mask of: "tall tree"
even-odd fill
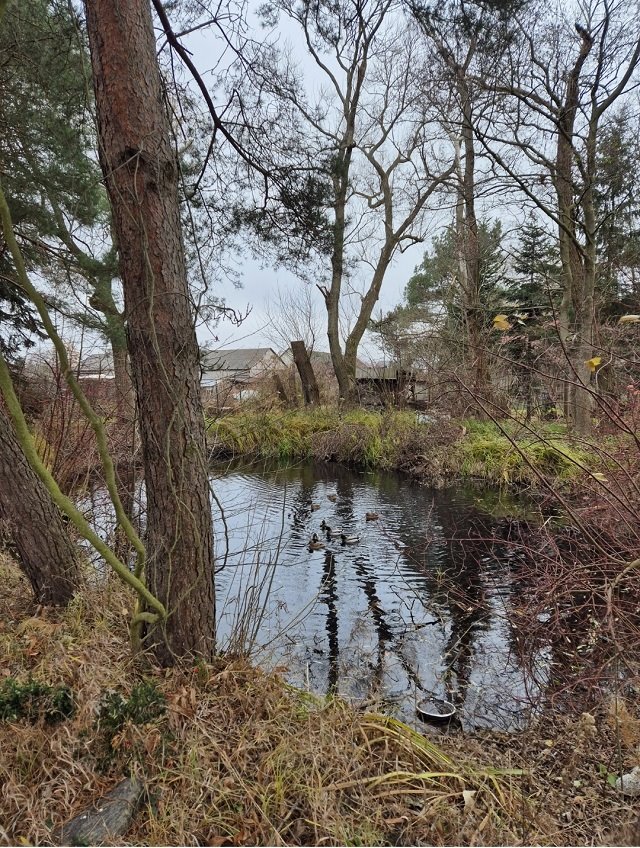
[[[588,433],[592,425],[593,394],[590,387],[593,366],[599,220],[596,199],[598,144],[612,108],[637,82],[640,59],[640,38],[632,11],[627,4],[611,4],[605,0],[577,5],[578,22],[558,8],[546,16],[539,9],[515,18],[518,35],[510,47],[500,74],[489,80],[477,80],[508,99],[511,108],[502,111],[492,126],[476,133],[500,169],[552,220],[557,228],[562,268],[563,294],[559,315],[559,334],[568,358],[567,382],[572,387],[564,408],[577,432]]]
[[[280,148],[279,169],[310,176],[316,207],[318,274],[315,279],[326,306],[327,339],[342,398],[354,398],[357,352],[395,255],[412,243],[423,240],[426,229],[425,216],[428,206],[453,171],[451,151],[434,144],[430,99],[425,94],[425,72],[418,37],[391,0],[341,0],[337,3],[277,0],[268,7],[274,21],[282,14],[297,28],[306,54],[323,86],[318,95],[306,85],[299,68],[272,46],[260,48],[244,68],[242,115],[253,114],[253,126],[264,127],[263,114],[276,104],[296,141]],[[288,233],[302,230],[299,240],[304,242],[306,226],[315,216],[297,212]],[[351,308],[351,321],[344,319]],[[309,276],[307,267],[300,272]]]
[[[622,109],[604,129],[598,142],[594,198],[598,223],[597,247],[598,251],[597,283],[599,306],[608,314],[637,313],[640,309],[640,161],[637,139],[640,128],[628,109]]]
[[[129,352],[136,389],[146,486],[148,571],[149,589],[166,605],[169,616],[163,632],[153,631],[151,637],[158,659],[166,665],[189,654],[212,657],[215,645],[215,606],[212,525],[199,375],[199,357],[190,299],[180,221],[178,159],[173,147],[159,70],[149,0],[85,0],[99,133],[101,164],[112,205],[125,302]]]
[[[28,157],[39,157],[50,181],[56,184],[62,204],[83,203],[82,188],[86,187],[80,173],[76,184],[71,173],[77,147],[72,141],[73,129],[65,124],[68,145],[56,135],[58,157],[53,155],[51,147],[52,111],[47,108],[54,74],[63,74],[65,49],[60,43],[68,19],[43,2],[34,2],[26,8],[14,4],[7,10],[0,5],[0,122],[5,130],[0,135],[0,164],[3,184],[9,189],[12,210],[18,221],[17,233],[32,264],[46,265],[41,245],[51,234],[51,221],[42,207],[42,195],[28,177]],[[37,601],[46,604],[67,604],[82,581],[78,551],[69,536],[59,510],[25,457],[9,417],[0,401],[0,518],[15,546],[19,562],[28,578]],[[4,238],[0,247],[0,352],[7,361],[14,358],[20,347],[28,346],[41,331],[33,305],[18,282],[12,254]]]
[[[408,368],[418,363],[433,368],[439,363],[439,354],[447,350],[466,362],[473,361],[474,353],[467,354],[470,344],[468,291],[464,286],[468,278],[461,266],[457,226],[454,222],[433,238],[431,248],[425,252],[422,262],[415,269],[404,290],[404,303],[370,323],[370,330],[379,337],[382,348],[395,361]],[[488,338],[492,325],[492,316],[502,307],[506,269],[506,255],[502,246],[503,236],[501,223],[481,218],[477,224],[478,247],[477,287],[478,309],[474,319],[483,338]]]
[[[515,364],[520,383],[520,394],[524,397],[527,422],[534,412],[535,393],[542,394],[539,376],[536,372],[536,366],[542,354],[543,343],[553,345],[553,316],[559,308],[562,295],[561,268],[557,243],[544,228],[538,217],[531,212],[519,232],[512,259],[512,274],[505,287],[509,306],[502,310],[510,313],[509,341],[505,347]],[[547,397],[545,406],[550,406],[552,401]]]
[[[480,237],[476,207],[484,180],[478,178],[478,158],[476,136],[477,127],[491,118],[496,108],[495,95],[476,83],[473,77],[490,75],[494,71],[497,58],[511,37],[509,23],[510,15],[522,5],[523,0],[508,0],[500,3],[484,0],[478,2],[438,0],[430,5],[413,0],[410,6],[433,51],[435,61],[440,67],[440,75],[445,83],[441,104],[441,124],[454,144],[455,168],[455,224],[457,260],[459,267],[457,275],[468,341],[468,358],[475,394],[486,397],[490,394],[490,376],[487,353],[487,339],[483,331],[485,312],[481,289],[481,266]]]
[[[432,239],[432,248],[426,251],[422,260],[407,283],[404,294],[408,306],[418,306],[439,300],[443,305],[454,305],[459,309],[464,309],[466,296],[461,284],[461,272],[459,260],[457,225],[453,224]],[[479,300],[482,305],[480,323],[486,323],[497,300],[501,295],[501,287],[505,279],[505,255],[502,244],[503,238],[501,222],[481,218],[477,226],[477,266]]]
[[[0,155],[4,184],[19,245],[29,270],[46,279],[58,308],[108,339],[113,354],[118,421],[114,434],[121,443],[133,445],[133,391],[128,369],[124,319],[114,290],[118,273],[117,254],[110,233],[110,210],[96,158],[96,141],[91,99],[87,49],[71,5],[64,0],[35,0],[25,4],[10,3],[0,33],[0,122],[6,131],[0,134]],[[133,501],[132,464],[121,482],[121,497],[130,515]],[[12,263],[5,250],[0,258],[0,296],[7,292]],[[10,301],[23,296],[13,287]]]
[[[548,312],[554,304],[558,305],[558,296],[561,292],[561,271],[557,243],[549,234],[535,215],[531,212],[518,234],[518,239],[513,252],[512,267],[514,275],[509,281],[506,288],[510,298],[515,301],[518,309],[541,309]]]

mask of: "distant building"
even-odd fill
[[[79,364],[77,374],[78,378],[84,381],[93,380],[111,380],[115,378],[112,356],[110,352],[103,352],[101,353],[88,355],[81,360]]]
[[[274,370],[284,368],[284,364],[276,352],[270,348],[250,348],[213,351],[202,351],[201,356],[201,384],[203,400],[221,407],[232,405],[255,395],[261,382],[272,374]],[[85,356],[78,366],[78,378],[92,397],[109,391],[108,387],[114,379],[113,359],[109,351]]]
[[[293,381],[298,380],[290,349],[278,354],[271,348],[242,348],[201,352],[201,387],[203,403],[218,409],[227,409],[256,396],[264,386],[275,393],[276,388],[271,379],[276,371],[288,371]],[[420,379],[414,371],[401,368],[397,363],[368,365],[357,359],[356,381],[362,401],[377,403],[402,403],[418,399]],[[78,367],[78,376],[90,398],[104,400],[112,394],[114,376],[113,361],[109,352],[86,355]],[[337,384],[330,354],[324,351],[313,351],[310,355],[311,364],[322,388],[321,393],[325,401],[337,396]]]
[[[403,406],[409,401],[414,401],[416,392],[416,375],[414,371],[402,368],[396,363],[383,363],[367,366],[359,364],[356,369],[356,383],[361,402],[376,403],[390,403],[396,406]]]
[[[233,349],[203,352],[201,359],[201,386],[204,400],[219,407],[226,407],[255,396],[261,384],[277,370],[286,366],[278,354],[271,348],[250,348],[248,349]]]

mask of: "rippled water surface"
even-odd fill
[[[514,631],[510,603],[517,586],[507,545],[478,543],[470,538],[492,537],[496,522],[483,508],[477,491],[459,488],[432,491],[397,475],[358,472],[333,465],[313,466],[305,464],[278,468],[259,466],[218,469],[212,477],[213,488],[224,513],[225,532],[219,507],[214,510],[216,543],[219,559],[217,581],[220,642],[228,646],[239,640],[253,645],[258,662],[283,668],[289,681],[320,693],[336,691],[350,698],[382,700],[389,711],[414,722],[416,701],[431,695],[450,698],[458,707],[463,727],[486,726],[513,729],[524,722],[535,692],[518,659],[523,636]],[[321,521],[361,539],[355,545],[343,546],[339,539],[328,541],[321,530]],[[314,531],[326,543],[325,549],[309,551],[308,544]],[[537,680],[543,677],[544,656],[527,657],[538,669]],[[378,512],[379,520],[366,521],[366,512]]]

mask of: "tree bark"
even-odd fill
[[[147,516],[148,585],[170,613],[162,632],[157,628],[148,636],[160,662],[168,666],[177,658],[195,655],[212,658],[215,646],[215,611],[213,541],[202,404],[199,383],[199,357],[188,285],[179,213],[177,156],[172,148],[170,130],[157,61],[149,0],[85,0],[100,140],[101,163],[112,206],[124,293],[129,352],[136,393],[146,488]]]
[[[591,428],[591,397],[587,387],[590,374],[582,357],[590,342],[583,334],[590,335],[593,318],[593,295],[585,301],[585,271],[583,255],[577,238],[576,223],[576,189],[574,177],[574,142],[575,124],[580,102],[580,91],[579,87],[581,72],[593,45],[591,37],[583,33],[580,52],[568,76],[565,99],[559,112],[557,123],[558,129],[554,183],[558,206],[559,242],[563,281],[563,296],[559,314],[560,338],[568,351],[572,373],[565,413],[568,417],[568,421],[579,433],[587,434]],[[576,343],[569,347],[568,340],[572,328],[576,333]],[[586,315],[585,307],[590,310],[591,315]]]
[[[336,171],[333,176],[334,198],[334,211],[335,217],[331,260],[332,272],[331,284],[329,290],[323,290],[328,320],[327,334],[332,362],[338,385],[340,399],[347,399],[352,396],[355,383],[355,373],[351,374],[345,360],[340,341],[339,313],[344,269],[347,191],[352,152],[351,141],[353,137],[353,124],[349,124],[342,149],[336,165]]]
[[[278,396],[285,406],[287,407],[291,406],[291,401],[288,395],[282,378],[280,374],[274,372],[273,377],[273,382]]]
[[[31,467],[21,448],[11,422],[5,410],[0,406],[0,517],[15,545],[18,555],[18,560],[30,583],[36,600],[42,604],[65,605],[70,601],[82,581],[78,552],[67,533],[61,514],[51,499],[45,487]]]
[[[112,338],[111,343],[114,371],[114,384],[116,407],[116,424],[112,438],[115,454],[118,491],[125,514],[140,533],[139,523],[135,514],[135,495],[136,465],[135,461],[136,439],[135,394],[128,358],[125,335],[122,343],[117,339]],[[123,562],[127,562],[130,551],[130,544],[125,534],[119,526],[116,531],[116,553]]]
[[[291,341],[291,348],[295,364],[298,370],[302,385],[304,400],[306,405],[320,404],[320,395],[319,390],[313,369],[304,341],[303,340]]]

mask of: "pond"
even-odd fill
[[[229,650],[251,647],[256,663],[280,669],[291,683],[321,694],[339,693],[349,699],[368,700],[414,725],[423,726],[416,717],[416,703],[426,697],[446,698],[455,704],[464,728],[490,727],[513,731],[526,722],[544,679],[548,659],[543,650],[521,662],[523,641],[512,616],[511,599],[519,589],[512,551],[496,537],[496,508],[522,510],[523,504],[501,504],[498,493],[457,486],[438,490],[425,489],[401,475],[362,472],[335,465],[227,466],[213,472],[212,483],[219,506],[213,509],[218,565],[217,581],[219,642]],[[348,546],[323,534],[322,522],[360,540]],[[326,547],[309,551],[309,540],[315,532]],[[367,520],[366,513],[377,513],[377,520]]]

